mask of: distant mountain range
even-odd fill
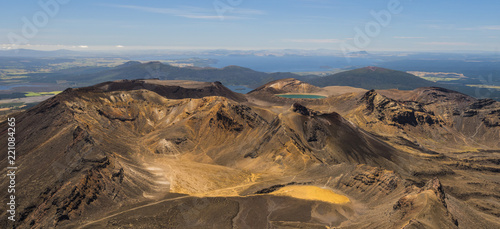
[[[243,85],[253,89],[272,81],[290,78],[296,79],[319,87],[336,86],[348,86],[370,90],[390,89],[411,90],[422,87],[440,87],[461,92],[470,96],[477,97],[477,89],[463,85],[457,84],[448,84],[429,81],[408,73],[379,67],[366,67],[342,72],[326,76],[308,75],[300,75],[288,72],[266,73],[239,66],[229,66],[222,68],[202,67],[180,67],[174,66],[157,61],[143,63],[136,61],[130,61],[116,67],[78,67],[65,69],[52,73],[42,73],[30,74],[29,83],[54,83],[65,82],[72,87],[83,87],[108,81],[112,81],[126,79],[130,80],[139,79],[184,80],[211,82],[219,81],[225,85]],[[496,100],[500,99],[499,93],[491,93],[489,97]]]
[[[251,69],[237,66],[229,66],[222,68],[218,68],[178,67],[162,63],[157,61],[153,62],[143,63],[135,61],[131,61],[113,68],[100,68],[99,71],[86,74],[81,68],[74,68],[75,74],[73,74],[71,69],[64,70],[52,77],[48,74],[45,79],[50,78],[56,80],[67,80],[79,82],[82,81],[88,84],[93,84],[101,82],[125,79],[151,79],[153,78],[163,80],[190,80],[210,82],[219,81],[226,85],[244,85],[254,88],[274,80],[290,78],[298,79],[320,87],[331,86],[349,86],[367,89],[388,89],[393,88],[405,90],[412,90],[420,87],[439,86],[444,86],[437,83],[426,80],[405,72],[375,67],[367,67],[338,73],[322,77],[311,75],[302,76],[292,73],[286,72],[268,73],[256,71]]]
[[[229,66],[222,68],[214,68],[208,67],[204,68],[194,67],[178,67],[155,61],[154,62],[142,63],[135,61],[131,61],[113,68],[109,68],[104,70],[87,74],[79,74],[83,70],[80,68],[75,68],[76,74],[72,74],[70,69],[66,69],[63,73],[59,72],[52,74],[44,74],[43,80],[65,80],[83,83],[86,85],[95,84],[100,82],[127,79],[150,79],[155,78],[163,80],[190,80],[210,82],[219,81],[226,85],[246,85],[250,87],[256,87],[273,80],[288,78],[300,78],[301,76],[291,73],[267,73],[255,71],[251,69],[237,66]]]
[[[107,81],[126,79],[132,80],[137,79],[184,80],[189,80],[209,82],[219,81],[225,85],[244,85],[251,88],[255,88],[266,83],[276,80],[290,78],[297,79],[319,87],[332,86],[348,86],[367,89],[389,89],[412,90],[421,87],[430,87],[434,86],[441,87],[462,92],[471,96],[475,96],[475,89],[465,86],[438,83],[426,80],[411,74],[405,72],[376,67],[366,67],[338,73],[322,77],[314,75],[307,75],[303,76],[288,72],[284,72],[268,73],[256,71],[248,68],[236,66],[229,66],[221,68],[178,67],[162,63],[157,61],[144,63],[135,61],[131,61],[113,68],[81,68],[67,69],[51,74],[40,74],[39,82],[50,80],[54,82],[58,80],[65,80],[77,83],[77,85],[85,86]]]

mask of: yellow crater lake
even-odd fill
[[[316,186],[289,185],[291,186],[286,186],[277,190],[277,191],[270,193],[271,195],[286,196],[301,199],[320,201],[327,202],[335,204],[342,204],[349,203],[350,199],[346,196],[338,194],[328,189],[321,188]]]

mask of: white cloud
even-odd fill
[[[165,14],[173,16],[188,18],[193,19],[207,19],[211,20],[223,18],[217,14],[215,9],[208,9],[196,7],[190,7],[168,8],[162,8],[148,7],[132,5],[122,5],[104,4],[107,6],[118,8],[123,8],[141,11],[153,13]],[[250,15],[260,15],[265,14],[264,11],[256,10],[252,9],[238,8],[233,8],[232,10],[228,10],[228,13],[239,16],[225,15],[224,14],[223,19],[251,19]]]
[[[456,28],[454,25],[446,24],[427,24],[429,25],[425,25],[423,26],[430,29],[447,30],[452,30]]]
[[[16,47],[16,45],[14,44],[0,44],[0,47],[3,49],[12,49]]]
[[[0,49],[23,49],[44,50],[52,50],[65,49],[74,50],[89,49],[93,48],[86,45],[81,45],[77,46],[73,45],[51,44],[27,44],[23,45],[5,44],[0,44]]]
[[[118,48],[124,48],[124,46],[120,45],[118,45],[114,47]]]
[[[396,36],[393,38],[398,39],[424,39],[427,37],[412,37],[400,36]]]
[[[235,14],[248,15],[264,15],[265,13],[264,11],[260,10],[244,8],[239,8],[237,7],[231,12]]]
[[[286,39],[283,41],[287,42],[302,43],[337,43],[343,42],[342,41],[344,40],[336,39]]]
[[[461,28],[458,30],[500,30],[500,25],[489,25],[487,26],[481,26],[466,28]]]
[[[496,31],[500,30],[500,25],[486,25],[470,27],[465,27],[461,28],[456,26],[457,25],[443,24],[444,25],[436,24],[429,24],[431,25],[426,25],[424,26],[431,29],[448,30],[457,30],[474,31],[485,30]]]
[[[465,42],[423,42],[418,44],[427,45],[432,45],[449,46],[476,46],[477,44]]]
[[[205,15],[189,14],[185,14],[183,15],[177,15],[177,16],[194,19],[221,19],[221,16],[213,15]],[[246,17],[228,16],[223,16],[223,19],[251,19]]]

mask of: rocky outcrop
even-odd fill
[[[445,197],[446,199],[445,193],[441,184],[441,183],[438,178],[434,178],[430,180],[426,183],[426,184],[421,190],[421,191],[425,191],[429,190],[433,191],[438,199],[445,207],[447,206],[446,204]]]
[[[295,93],[312,93],[317,92],[321,90],[321,88],[312,85],[292,78],[287,79],[282,79],[273,81],[266,84],[262,86],[257,88],[249,93],[250,94],[260,92],[266,92],[272,94]]]
[[[402,197],[394,204],[393,209],[394,210],[392,214],[398,215],[407,221],[403,228],[458,228],[458,222],[448,210],[446,202],[446,197],[439,179],[435,178],[428,181],[425,186],[410,193]],[[437,215],[428,215],[433,213],[441,215],[438,218]]]
[[[365,105],[365,114],[375,116],[377,119],[390,125],[398,125],[402,126],[409,125],[413,126],[422,125],[426,125],[430,126],[435,125],[440,125],[444,122],[434,115],[434,113],[426,110],[418,103],[406,102],[404,103],[391,99],[379,94],[376,91],[372,90],[365,93],[358,102]]]
[[[316,114],[316,112],[314,112],[298,103],[294,103],[291,108],[293,112],[295,112],[305,116],[310,116]]]

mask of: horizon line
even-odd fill
[[[12,51],[13,52],[23,50],[46,52],[63,51],[67,51],[83,53],[90,53],[97,52],[95,53],[110,52],[144,52],[173,51],[177,52],[186,51],[228,51],[251,52],[276,51],[286,52],[287,51],[296,51],[311,52],[318,51],[333,52],[342,54],[342,50],[323,48],[310,49],[300,48],[204,48],[186,47],[178,48],[166,47],[160,48],[152,46],[135,46],[132,48],[118,48],[88,49],[88,47],[82,48],[75,48],[65,47],[49,49],[25,48],[27,47],[17,48],[4,48],[0,47],[0,52]],[[384,53],[384,52],[393,53],[447,53],[500,53],[500,50],[361,50],[361,52]],[[349,52],[352,53],[360,53],[358,52]],[[93,47],[99,47],[98,45]],[[306,52],[301,54],[307,54]]]

